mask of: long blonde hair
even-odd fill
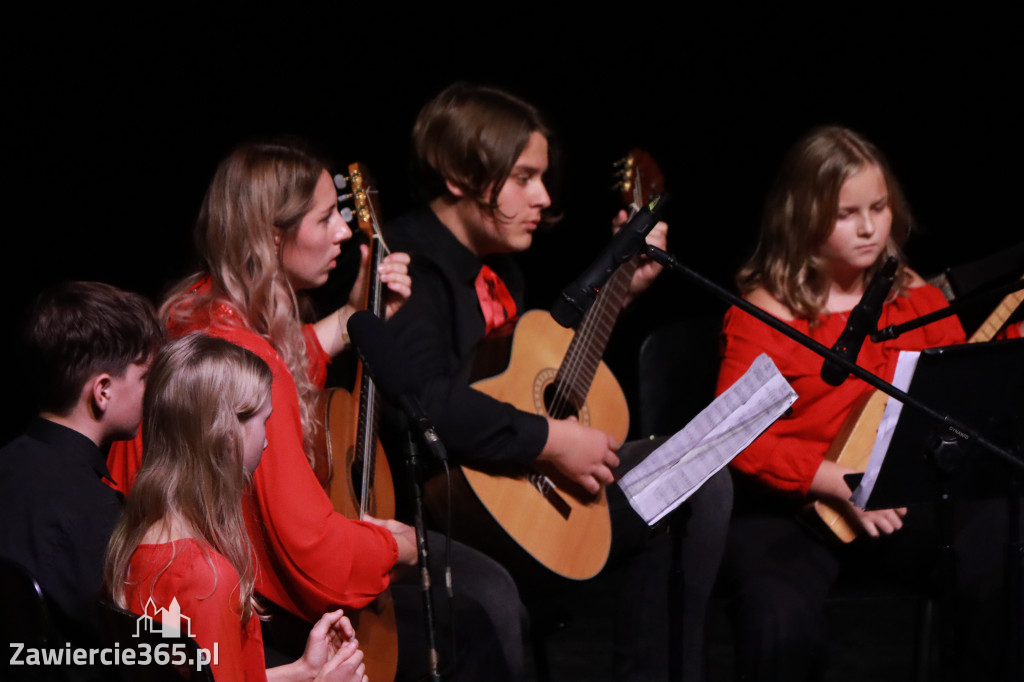
[[[310,459],[319,425],[314,415],[318,391],[306,374],[308,365],[298,299],[281,265],[279,245],[293,237],[303,217],[311,209],[316,185],[327,164],[293,143],[253,143],[238,148],[218,166],[202,205],[195,229],[196,246],[205,266],[204,271],[184,280],[175,289],[159,311],[173,329],[191,329],[195,320],[209,319],[212,307],[225,302],[241,316],[237,323],[265,337],[286,362],[299,393],[305,453]],[[211,280],[209,293],[188,295],[206,276]]]
[[[857,133],[844,127],[831,126],[816,129],[797,142],[787,155],[766,206],[759,243],[754,254],[739,272],[736,280],[743,294],[762,287],[799,317],[815,321],[824,309],[828,294],[828,277],[825,263],[817,253],[834,229],[838,212],[839,194],[845,181],[864,167],[875,165],[880,169],[886,183],[892,215],[891,233],[885,249],[865,275],[869,278],[891,254],[901,261],[901,269],[893,290],[895,295],[901,292],[909,279],[904,267],[901,249],[911,230],[912,220],[907,202],[881,150]]]
[[[244,623],[254,611],[252,598],[256,576],[250,541],[245,527],[242,499],[249,478],[244,470],[242,424],[253,417],[270,399],[272,372],[258,356],[226,341],[194,332],[169,343],[160,353],[151,368],[144,397],[143,438],[143,464],[123,514],[108,546],[104,576],[113,601],[125,609],[129,562],[148,530],[173,518],[182,523],[188,535],[225,557],[239,574],[239,612]]]

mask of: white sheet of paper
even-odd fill
[[[872,451],[865,473],[850,499],[854,504],[863,509],[877,480],[903,406],[901,402],[890,397],[886,404]],[[906,392],[913,376],[920,355],[919,351],[901,351],[897,361],[897,365],[892,383],[897,388]]]
[[[707,480],[752,442],[796,400],[796,394],[766,354],[761,354],[744,375],[685,426],[624,476],[619,483],[631,505],[649,525],[653,525],[687,499]]]

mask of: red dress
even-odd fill
[[[175,337],[197,329],[250,350],[266,361],[273,373],[272,394],[273,410],[266,424],[268,446],[253,476],[252,492],[244,498],[247,525],[258,563],[256,592],[312,622],[325,612],[339,607],[362,608],[389,586],[389,573],[397,558],[397,544],[389,531],[368,523],[351,520],[334,511],[333,506],[313,472],[304,453],[299,401],[295,383],[285,362],[264,337],[242,326],[241,317],[223,302],[208,312],[209,319],[194,319],[188,329],[170,329]],[[141,436],[134,440],[115,443],[107,460],[112,475],[124,493],[131,487],[141,462]],[[310,362],[309,377],[322,388],[328,359],[309,325],[304,328]],[[207,279],[199,287],[210,287]]]
[[[126,588],[127,607],[135,613],[150,616],[163,624],[180,613],[180,630],[183,635],[193,635],[198,646],[208,651],[215,679],[219,682],[263,681],[267,679],[259,618],[254,614],[243,625],[239,609],[238,573],[224,557],[193,539],[184,539],[164,544],[145,544],[138,546],[129,564]],[[172,658],[178,655],[178,651],[168,651]],[[172,603],[176,599],[177,610]]]
[[[723,357],[716,392],[721,393],[738,379],[760,353],[767,353],[798,395],[790,416],[780,418],[752,444],[733,460],[732,467],[755,476],[767,485],[780,490],[806,494],[826,451],[855,403],[874,388],[852,376],[838,387],[829,386],[819,378],[823,358],[734,307],[727,311],[723,327]],[[960,343],[964,342],[964,333],[958,321],[951,317],[907,333],[895,340],[877,343],[866,340],[858,358],[859,365],[888,381],[892,378],[899,352]],[[939,289],[929,286],[913,288],[884,306],[878,327],[902,323],[947,305]],[[791,327],[830,347],[845,327],[848,315],[836,313],[819,317],[819,325],[812,328],[807,320],[799,319],[787,321]]]

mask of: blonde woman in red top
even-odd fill
[[[173,337],[196,331],[232,342],[256,354],[271,368],[273,411],[266,422],[267,447],[252,476],[251,492],[244,497],[246,525],[256,558],[255,590],[263,597],[311,623],[333,608],[362,608],[392,584],[392,574],[417,562],[413,528],[394,520],[351,520],[336,512],[309,464],[318,424],[315,407],[329,360],[348,345],[346,322],[362,298],[357,290],[341,308],[313,324],[303,324],[299,293],[325,283],[351,230],[339,214],[337,193],[324,161],[293,143],[255,143],[239,147],[218,166],[201,207],[195,233],[201,270],[176,286],[160,310]],[[451,652],[447,609],[438,609],[442,671],[469,679],[502,677],[491,668],[503,665],[500,641],[520,637],[517,593],[509,575],[491,560],[459,545],[452,556],[456,578],[454,605],[461,632],[458,655]],[[398,676],[403,679],[421,677],[427,658],[419,584],[408,579],[393,588],[399,640]],[[390,315],[411,295],[407,254],[391,254],[377,270],[386,291],[386,315]],[[138,468],[141,445],[137,441],[113,447],[108,462],[113,478],[128,489]]]

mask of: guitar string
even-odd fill
[[[371,377],[364,372],[363,377],[366,388],[366,409],[365,422],[360,433],[362,440],[363,467],[359,514],[360,520],[367,514],[376,514],[376,508],[371,509],[371,492],[375,484],[374,477],[376,466],[377,395],[376,386]],[[367,212],[369,216],[369,237],[373,267],[370,274],[367,308],[371,313],[380,318],[384,311],[383,305],[382,284],[378,275],[379,267],[390,251],[384,241],[375,205],[371,198],[377,196],[377,190],[368,185],[365,189]],[[376,241],[378,248],[373,248]]]
[[[627,267],[624,263],[613,275],[584,319],[583,323],[570,344],[565,361],[556,376],[555,394],[550,411],[558,415],[569,406],[578,413],[585,404],[586,395],[600,363],[600,351],[606,346],[624,299],[632,273],[626,278]],[[636,214],[636,208],[642,200],[642,180],[639,169],[633,164],[633,207],[631,216]]]
[[[585,365],[596,325],[606,301],[606,296],[600,294],[591,309],[585,316],[570,345],[565,359],[557,377],[556,398],[552,403],[558,411],[570,407],[578,411],[582,406],[584,395],[580,395],[580,378],[584,373],[579,369]]]

